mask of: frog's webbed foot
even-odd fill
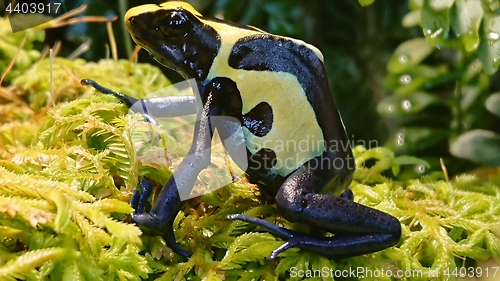
[[[332,247],[338,247],[335,243],[334,239],[326,237],[316,237],[306,234],[280,227],[262,219],[254,218],[239,214],[233,214],[226,217],[230,220],[240,220],[260,226],[259,231],[267,231],[287,242],[277,248],[268,256],[267,260],[275,260],[278,256],[280,254],[288,249],[295,247],[320,253],[326,256],[332,257]]]
[[[283,228],[273,224],[265,220],[254,218],[239,214],[233,214],[228,216],[228,220],[239,220],[255,224],[287,242],[277,248],[268,256],[267,260],[274,260],[280,254],[288,249],[295,247],[306,250],[318,253],[331,258],[347,257],[380,250],[380,245],[386,245],[394,240],[393,235],[388,233],[340,235],[336,235],[332,237],[315,236]]]
[[[261,227],[261,230],[266,230],[287,242],[277,248],[268,256],[267,260],[275,260],[278,256],[280,254],[290,248],[297,247],[303,249],[321,253],[326,256],[331,256],[332,244],[335,244],[335,239],[327,237],[316,237],[295,231],[286,229],[273,224],[265,220],[254,218],[239,214],[228,215],[228,220],[239,220],[255,224]],[[333,246],[338,248],[338,245]]]
[[[154,212],[146,213],[144,211],[147,201],[153,190],[153,186],[148,180],[141,180],[140,185],[142,189],[142,192],[135,190],[130,203],[135,210],[135,211],[131,216],[133,221],[149,234],[162,236],[168,246],[175,252],[187,258],[191,257],[190,253],[180,248],[176,242],[173,230],[173,218],[169,215],[159,215]],[[171,198],[172,200],[176,200],[175,198]]]
[[[245,215],[239,214],[232,214],[227,217],[230,220],[239,220],[255,224],[261,227],[258,231],[260,232],[267,231],[286,241],[286,243],[276,249],[268,256],[267,260],[274,260],[279,254],[288,249],[292,247],[297,247],[301,243],[296,239],[300,237],[301,233],[289,230],[275,225],[265,220],[249,217]]]
[[[176,241],[173,229],[172,222],[154,214],[148,213],[133,213],[132,216],[133,221],[134,221],[150,234],[157,235],[161,236],[165,241],[168,247],[169,247],[176,253],[186,258],[191,257],[191,253],[188,252],[179,247]]]

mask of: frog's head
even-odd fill
[[[178,72],[186,78],[195,78],[201,80],[205,79],[212,63],[213,59],[216,55],[220,46],[220,38],[216,31],[208,25],[203,23],[201,19],[202,17],[192,6],[184,2],[167,2],[159,5],[153,4],[142,5],[131,9],[125,14],[125,23],[135,42],[146,50],[161,64]]]

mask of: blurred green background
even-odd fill
[[[500,61],[500,22],[498,1],[484,0],[424,0],[390,1],[317,0],[313,1],[287,0],[190,0],[191,4],[205,16],[215,16],[260,28],[271,33],[298,38],[317,46],[324,54],[330,85],[349,136],[354,144],[386,145],[397,153],[420,157],[428,161],[432,167],[425,172],[441,169],[439,159],[443,159],[451,175],[480,166],[500,166],[500,128],[499,124],[500,108],[499,80],[496,70]],[[81,56],[87,60],[96,61],[107,56],[108,35],[104,24],[90,24],[86,23],[47,31],[46,43],[52,44],[59,40],[64,44],[60,56],[68,56],[84,42],[92,42],[89,50]],[[89,5],[85,15],[111,16],[117,15],[121,18],[113,24],[120,58],[128,58],[134,45],[124,27],[121,16],[127,9],[145,3],[141,1],[100,1],[86,0],[79,3]],[[422,172],[411,167],[399,175],[404,178]],[[165,69],[164,73],[174,82],[180,79],[175,72]],[[149,61],[156,65],[143,50],[138,60],[142,62]],[[150,1],[147,3],[160,3],[165,1]]]

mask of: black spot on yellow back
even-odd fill
[[[243,115],[243,126],[247,128],[252,134],[256,136],[261,137],[265,136],[272,128],[273,118],[273,114],[271,106],[266,102],[261,102],[248,112],[247,114]]]

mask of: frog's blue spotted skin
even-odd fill
[[[351,181],[354,170],[354,161],[343,125],[329,90],[321,53],[314,47],[299,40],[269,34],[256,28],[204,17],[185,2],[167,2],[160,5],[144,5],[129,10],[125,17],[125,23],[135,42],[144,48],[160,63],[177,71],[186,78],[194,78],[200,91],[201,101],[190,98],[167,97],[160,99],[140,101],[145,105],[153,107],[155,117],[166,117],[196,112],[195,102],[201,102],[202,110],[198,112],[194,138],[190,152],[196,161],[183,160],[163,189],[149,213],[144,213],[144,204],[148,199],[152,187],[142,181],[143,194],[133,196],[132,205],[137,209],[132,218],[141,227],[162,236],[174,251],[187,257],[191,255],[177,245],[171,224],[182,206],[178,191],[179,186],[193,186],[197,175],[210,164],[210,147],[213,134],[211,120],[213,116],[229,116],[238,122],[227,121],[215,125],[222,140],[228,138],[239,126],[243,129],[248,159],[247,175],[251,181],[260,184],[263,189],[276,194],[276,204],[283,217],[292,222],[299,221],[336,235],[332,237],[315,236],[284,229],[263,220],[238,214],[230,215],[228,219],[245,221],[259,225],[287,242],[272,253],[269,258],[273,259],[291,246],[319,253],[329,257],[346,257],[378,251],[397,244],[401,235],[401,226],[397,219],[387,214],[352,201],[352,192],[346,189]],[[101,92],[117,96],[128,105],[132,98],[98,87]],[[94,82],[86,79],[85,83],[100,87]],[[233,148],[226,147],[230,155]]]

